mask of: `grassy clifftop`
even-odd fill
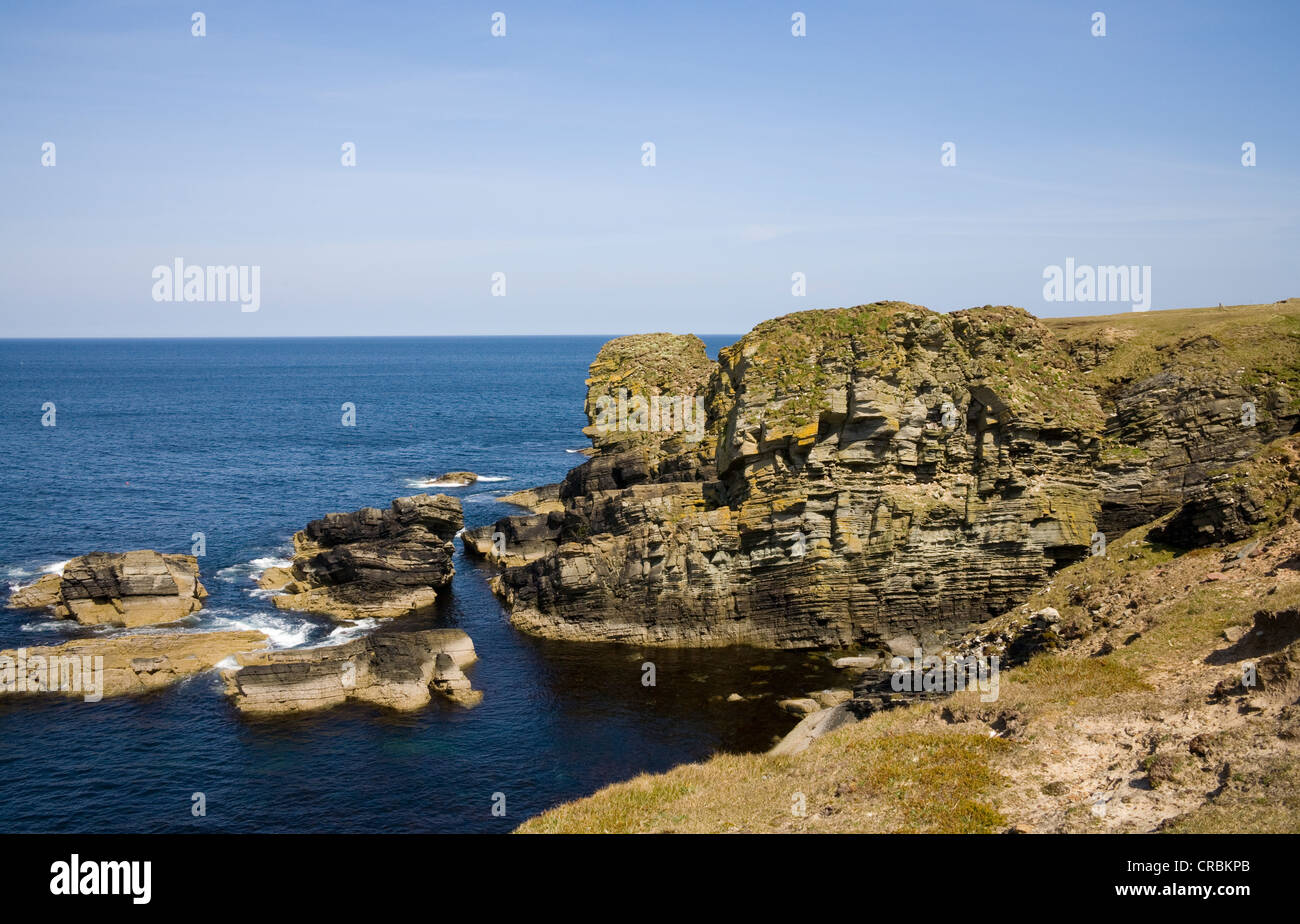
[[[1230,373],[1246,369],[1244,383],[1252,385],[1284,384],[1300,391],[1300,297],[1275,303],[1211,308],[1182,309],[1071,318],[1049,318],[1042,321],[1086,370],[1090,384],[1104,392],[1173,367]]]
[[[945,315],[904,302],[880,302],[852,307],[801,311],[763,322],[719,356],[733,383],[765,405],[764,416],[771,429],[815,428],[820,416],[833,411],[851,380],[869,379],[914,392],[938,388],[987,387],[987,394],[1016,419],[1085,432],[1099,429],[1103,419],[1083,373],[1047,326],[1022,308],[990,305]]]

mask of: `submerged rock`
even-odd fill
[[[315,612],[346,620],[398,617],[432,606],[438,589],[448,586],[454,573],[452,539],[464,524],[460,500],[448,496],[423,494],[394,500],[389,510],[366,508],[350,513],[334,513],[310,523],[294,537],[295,554],[290,569],[267,569],[260,581],[263,587],[283,592],[272,600],[278,608]]]
[[[150,550],[137,550],[123,553],[94,552],[70,560],[61,574],[47,574],[33,584],[15,591],[8,601],[9,608],[48,609],[58,618],[70,618],[87,625],[109,624],[131,627],[172,622],[199,610],[208,593],[200,581],[197,559],[191,555],[163,554]]]
[[[472,706],[481,700],[481,692],[473,690],[462,669],[477,660],[471,637],[458,629],[433,629],[409,632],[382,632],[334,646],[255,653],[237,656],[239,667],[222,670],[226,691],[240,710],[253,713],[291,713],[327,708],[351,700],[371,703],[399,710],[419,709],[430,702],[432,690],[461,705]]]
[[[0,653],[0,693],[47,693],[96,699],[95,692],[107,696],[146,692],[164,687],[206,670],[239,653],[265,648],[269,641],[263,633],[255,631],[229,631],[225,632],[128,635],[70,641],[60,645],[8,650]],[[45,671],[48,678],[41,689],[30,681],[34,673]],[[25,669],[29,680],[20,683],[16,673]],[[102,682],[90,673],[102,667]]]
[[[468,471],[453,471],[451,472],[446,472],[434,479],[439,485],[454,486],[467,486],[475,483],[480,479],[476,473]]]

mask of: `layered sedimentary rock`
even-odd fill
[[[95,552],[70,560],[61,574],[47,574],[35,583],[13,592],[8,603],[11,608],[48,609],[57,617],[74,619],[86,625],[109,624],[131,627],[172,622],[199,610],[207,593],[200,581],[197,559],[190,555],[162,554],[149,549],[122,553]]]
[[[1103,414],[1094,398],[1070,393],[1079,373],[1048,330],[1019,309],[977,309],[944,317],[913,305],[891,304],[796,314],[761,325],[710,363],[698,338],[645,334],[628,350],[620,339],[604,347],[592,367],[587,405],[596,456],[568,475],[560,491],[565,514],[548,518],[551,552],[503,573],[495,584],[520,627],[546,635],[670,644],[755,643],[780,647],[849,646],[873,638],[968,623],[1006,608],[1058,566],[1086,554],[1100,500],[1092,470]],[[628,408],[602,427],[597,404],[612,393]],[[705,408],[702,439],[688,425],[691,405]],[[534,547],[538,522],[523,523]]]
[[[519,565],[543,556],[553,550],[555,538],[563,521],[564,504],[560,496],[561,485],[557,483],[518,491],[500,498],[502,502],[520,506],[532,511],[532,516],[513,517],[473,529],[466,529],[462,534],[462,541],[466,552],[504,567]]]
[[[517,626],[545,636],[648,644],[717,645],[743,642],[778,647],[858,646],[912,632],[924,641],[1010,609],[1061,567],[1088,554],[1099,532],[1114,537],[1128,520],[1157,516],[1181,502],[1184,491],[1296,421],[1285,373],[1296,366],[1296,352],[1281,353],[1279,370],[1239,372],[1236,392],[1218,382],[1213,357],[1202,365],[1163,352],[1170,338],[1124,327],[1108,352],[1086,331],[1064,330],[1061,336],[1020,309],[988,306],[944,315],[903,303],[803,312],[764,323],[720,354],[716,364],[696,337],[641,335],[609,342],[592,365],[586,406],[595,454],[571,472],[558,490],[563,512],[508,518],[474,535],[466,545],[505,567],[493,583]],[[1241,406],[1249,394],[1258,410],[1254,427],[1240,427]],[[1230,436],[1221,428],[1230,409],[1240,430]]]
[[[403,710],[417,709],[431,702],[431,691],[468,707],[481,700],[481,692],[473,690],[461,669],[477,660],[472,641],[465,632],[453,629],[436,629],[410,632],[381,632],[335,646],[238,655],[239,668],[227,668],[221,673],[228,693],[240,710],[255,713],[286,713],[323,709],[352,700]]]
[[[452,537],[464,526],[460,500],[448,496],[423,494],[394,500],[390,509],[366,508],[350,513],[333,513],[310,523],[294,536],[294,561],[289,569],[269,569],[260,579],[263,587],[284,592],[272,598],[279,608],[322,613],[341,619],[388,618],[405,615],[433,605],[437,589],[446,587],[454,574]]]
[[[1283,388],[1252,388],[1225,375],[1192,373],[1173,369],[1128,385],[1115,397],[1113,414],[1108,423],[1108,435],[1122,448],[1098,470],[1104,490],[1100,526],[1106,533],[1115,535],[1152,520],[1177,507],[1183,501],[1185,493],[1235,462],[1250,458],[1267,441],[1292,429],[1296,418],[1288,391]]]
[[[462,541],[466,551],[503,567],[521,565],[545,556],[555,549],[555,541],[564,523],[563,510],[554,510],[547,513],[508,518],[486,526],[463,531]]]
[[[1185,491],[1183,502],[1166,521],[1151,529],[1148,535],[1154,541],[1181,548],[1196,548],[1231,543],[1248,537],[1262,525],[1274,524],[1288,517],[1300,518],[1296,499],[1300,492],[1300,436],[1292,435],[1275,441],[1251,459],[1228,470],[1195,483]]]
[[[1290,300],[1276,304],[1229,309],[1202,309],[1049,321],[1107,410],[1098,480],[1103,493],[1098,527],[1109,537],[1153,520],[1181,505],[1188,495],[1231,466],[1251,457],[1270,441],[1296,430],[1300,422],[1300,302]]]
[[[561,484],[557,483],[517,491],[500,498],[501,501],[523,507],[535,513],[549,513],[555,511],[563,512],[563,503],[560,497]]]
[[[205,670],[234,655],[264,648],[268,643],[267,636],[255,631],[231,631],[227,632],[129,635],[71,641],[60,645],[0,651],[0,693],[53,693],[96,700],[100,697],[146,692],[164,687]],[[25,672],[27,678],[19,680],[19,671]],[[45,678],[43,682],[34,682],[38,676]]]

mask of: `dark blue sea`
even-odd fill
[[[201,577],[212,596],[181,628],[257,628],[281,648],[335,643],[369,629],[277,610],[255,587],[259,570],[289,554],[292,532],[328,512],[387,505],[394,497],[419,493],[440,471],[471,470],[491,480],[447,492],[462,499],[467,527],[523,512],[497,500],[512,490],[556,481],[582,460],[584,377],[604,337],[496,338],[0,341],[0,598],[77,554],[145,548],[188,553],[196,531],[207,537]],[[101,700],[0,696],[0,832],[505,832],[545,809],[614,782],[722,751],[762,750],[795,723],[776,708],[776,699],[827,685],[829,669],[819,656],[734,649],[689,652],[541,641],[514,630],[487,587],[488,571],[459,554],[455,579],[433,618],[471,634],[481,660],[467,672],[486,698],[472,711],[438,702],[415,714],[351,705],[304,717],[247,718],[228,704],[213,673],[146,696]],[[96,632],[38,614],[2,609],[0,649],[49,644]],[[649,656],[657,666],[657,686],[642,686],[640,664]],[[342,426],[343,403],[356,405],[356,427]],[[191,815],[192,795],[205,794],[207,816]],[[41,426],[44,403],[55,403],[55,427]],[[505,794],[506,816],[492,815],[493,793]],[[766,697],[741,703],[724,702],[731,692]],[[735,338],[706,338],[712,353]]]

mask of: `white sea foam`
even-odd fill
[[[503,490],[499,490],[491,493],[479,493],[468,495],[462,497],[462,503],[479,503],[500,501],[508,492]]]
[[[240,670],[242,667],[235,656],[230,655],[215,664],[214,668],[219,670],[223,669]]]
[[[287,568],[292,565],[292,561],[280,555],[268,555],[226,567],[216,571],[217,579],[232,583],[236,582],[251,581],[256,582],[267,569],[272,567]]]
[[[453,488],[470,487],[480,482],[500,482],[512,480],[510,476],[479,476],[476,481],[468,484],[458,481],[445,481],[437,479],[411,479],[406,481],[406,486],[414,488]]]
[[[35,583],[34,579],[49,574],[57,574],[61,576],[71,559],[46,564],[34,565],[16,565],[6,569],[5,576],[10,579],[6,582],[8,590],[12,593]]]
[[[46,574],[57,574],[61,576],[71,559],[40,565],[15,565],[6,569],[5,576],[12,579],[9,583],[10,588],[15,588],[31,583],[33,578]]]
[[[56,620],[50,619],[37,622],[25,623],[20,627],[20,631],[27,632],[36,632],[45,633],[58,632],[67,627],[61,624],[62,620]]]
[[[307,640],[313,627],[311,623],[300,619],[295,619],[276,613],[258,613],[239,617],[219,617],[213,623],[213,628],[222,630],[259,631],[266,635],[274,649],[291,648],[304,644]]]
[[[328,643],[340,643],[367,634],[378,625],[378,620],[371,618],[364,618],[349,624],[338,626],[331,631],[326,639]]]
[[[254,559],[250,563],[254,569],[260,573],[272,567],[287,568],[292,565],[292,560],[281,557],[263,557]]]

